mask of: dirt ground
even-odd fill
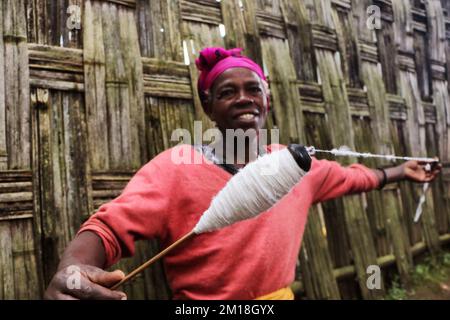
[[[442,282],[431,282],[420,285],[416,287],[412,293],[408,293],[408,299],[417,300],[450,300],[450,278],[446,281]]]

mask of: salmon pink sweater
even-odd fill
[[[239,222],[214,232],[197,235],[164,258],[165,271],[175,299],[253,299],[290,285],[294,279],[295,267],[310,206],[315,203],[348,194],[372,190],[380,184],[374,172],[359,163],[344,167],[333,161],[313,159],[310,171],[291,191],[269,210],[252,219]],[[82,227],[79,232],[92,231],[102,239],[106,254],[106,267],[110,266],[123,257],[134,255],[136,240],[158,238],[162,246],[166,247],[193,229],[202,214],[209,206],[212,199],[225,185],[232,175],[219,166],[204,159],[201,164],[174,164],[171,157],[172,152],[196,154],[194,147],[187,145],[180,145],[162,152],[139,170],[130,181],[120,196],[102,206]],[[285,147],[280,145],[267,146],[268,152]]]

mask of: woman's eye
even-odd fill
[[[233,94],[233,90],[229,89],[228,90],[224,90],[220,92],[219,96],[219,100],[221,98],[225,98],[231,96]]]
[[[257,93],[262,92],[262,89],[259,87],[252,87],[251,90],[252,92]]]

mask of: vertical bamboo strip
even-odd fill
[[[105,85],[105,51],[103,39],[103,30],[101,14],[101,2],[86,1],[84,8],[83,31],[83,55],[85,82],[85,95],[87,118],[87,127],[89,139],[89,149],[90,161],[93,171],[105,169],[109,168],[108,127],[107,119]]]
[[[385,88],[381,72],[376,64],[359,57],[359,61],[361,72],[361,78],[367,89],[368,101],[371,119],[371,127],[366,129],[371,131],[376,147],[374,152],[384,154],[392,154],[394,151],[391,141],[391,137],[389,125],[389,112]],[[392,191],[388,190],[374,200],[376,204],[383,203],[385,208],[376,205],[374,214],[381,217],[386,221],[390,240],[393,246],[401,281],[406,288],[410,288],[411,284],[410,273],[412,265],[412,258],[407,240],[404,236],[406,230],[401,223],[401,218],[398,211],[399,204],[396,190]],[[356,38],[358,45],[364,42],[369,44],[374,37],[371,31],[367,28],[362,28],[360,24],[366,13],[366,8],[370,5],[368,1],[360,1],[352,7],[352,15],[359,18],[354,20],[353,26],[355,30],[362,30]],[[386,165],[386,162],[377,164]]]
[[[319,206],[312,207],[308,218],[307,229],[304,234],[300,258],[301,265],[306,292],[310,298],[319,299],[339,299],[340,297],[338,286],[333,274],[333,266],[329,252],[326,237],[323,233],[324,230],[321,225],[319,214],[321,207]]]
[[[11,299],[15,299],[14,290],[14,267],[12,253],[12,243],[10,227],[10,223],[2,221],[0,221],[0,245],[2,249],[2,253],[0,256],[0,297],[2,300]]]
[[[308,18],[305,6],[301,0],[281,0],[280,4],[287,34],[287,39],[289,43],[289,47],[297,76],[297,79],[305,81],[316,81],[316,69],[314,63],[314,56],[313,41],[311,33],[311,23]]]
[[[296,74],[293,72],[294,68],[290,59],[289,50],[285,42],[274,38],[266,38],[262,42],[264,61],[267,66],[269,74],[269,79],[273,103],[272,107],[275,115],[276,123],[280,130],[281,143],[285,144],[300,141],[298,126],[302,123],[296,123],[296,114],[295,110],[298,106],[299,99],[298,91],[293,89],[292,83],[296,80]]]
[[[7,154],[6,131],[6,126],[7,128],[6,119],[5,91],[5,62],[4,43],[3,39],[4,35],[3,28],[3,23],[4,19],[3,17],[5,8],[3,0],[0,3],[0,65],[0,170],[7,170]]]
[[[29,104],[29,79],[28,56],[24,0],[16,1],[9,0],[4,2],[3,7],[3,15],[4,57],[6,62],[5,69],[5,105],[7,112],[6,117],[7,121],[6,125],[8,161],[8,169],[29,169],[31,165],[30,140],[30,136],[29,123],[30,119]]]

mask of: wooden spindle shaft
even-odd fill
[[[196,234],[192,231],[182,237],[165,249],[131,272],[125,277],[120,281],[113,286],[112,285],[111,290],[115,290],[122,285],[130,280],[145,269],[158,260],[180,245],[194,236]]]

